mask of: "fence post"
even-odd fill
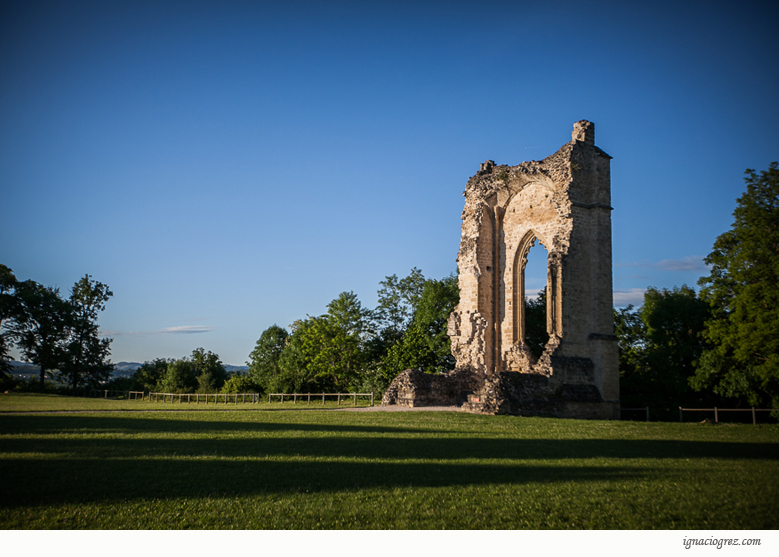
[[[715,423],[718,423],[718,411],[717,407],[714,407],[715,417]]]
[[[371,392],[371,406],[374,406],[374,394],[375,393]]]
[[[679,418],[680,424],[683,420],[682,419],[682,408],[680,405],[679,410]]]
[[[293,396],[293,404],[296,404],[297,398],[297,393],[294,393]]]
[[[752,407],[752,413],[753,421],[753,425],[756,425],[756,414],[755,409],[756,408]]]
[[[310,396],[311,397],[310,393],[308,393],[307,396],[307,404],[311,405],[310,404],[311,400]]]
[[[650,421],[649,420],[649,407],[646,407],[646,422]]]
[[[340,392],[337,396],[337,403],[339,407],[340,405],[341,399],[341,395]]]
[[[323,392],[322,397],[322,405],[326,404],[325,403],[325,395]]]
[[[354,404],[353,404],[356,408],[356,402],[357,396],[358,395],[354,394]]]

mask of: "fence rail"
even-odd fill
[[[757,408],[739,409],[717,408],[719,407],[709,408],[685,408],[679,407],[679,421],[683,422],[683,412],[714,412],[715,423],[719,423],[719,412],[751,412],[753,425],[756,425],[756,412],[779,412],[779,409],[763,409]]]
[[[179,405],[183,403],[185,399],[188,404],[194,403],[198,404],[203,402],[207,405],[211,399],[215,405],[222,401],[226,405],[231,399],[234,404],[239,404],[239,396],[241,399],[241,403],[247,403],[247,401],[252,404],[259,403],[259,393],[232,393],[234,394],[222,393],[203,394],[195,393],[172,393],[150,392],[146,395],[149,402],[153,401],[159,402],[161,397],[163,403],[168,401],[168,398],[172,404],[178,398]]]
[[[326,397],[336,397],[338,405],[340,405],[342,397],[348,398],[352,398],[355,407],[357,404],[357,397],[370,397],[370,406],[374,406],[374,393],[270,393],[268,396],[268,402],[272,402],[272,397],[279,397],[280,403],[283,403],[285,397],[290,397],[295,405],[300,397],[302,401],[305,397],[307,404],[311,404],[311,398],[314,397],[318,400],[321,396],[321,402],[324,406]]]

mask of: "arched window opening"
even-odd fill
[[[525,297],[524,302],[524,340],[535,360],[540,357],[549,339],[547,328],[547,297],[546,293],[548,261],[548,252],[537,240],[529,251],[524,272]]]

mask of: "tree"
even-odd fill
[[[337,389],[342,389],[354,380],[364,361],[362,350],[364,335],[368,333],[368,320],[371,313],[363,307],[353,292],[343,292],[329,304],[327,314],[313,320],[303,339],[304,349],[309,356],[307,367],[313,372],[315,378],[331,382]]]
[[[324,319],[323,317],[308,317],[302,320],[296,320],[290,327],[292,333],[279,358],[279,373],[269,378],[266,384],[266,391],[271,392],[298,392],[327,391],[334,387],[321,378],[315,377],[317,369],[310,365],[313,358],[316,343],[309,338],[316,335],[313,329],[317,321]]]
[[[525,296],[525,340],[532,354],[536,359],[541,356],[549,339],[547,328],[546,287],[544,287],[539,293],[538,297],[534,299]]]
[[[289,334],[285,329],[274,324],[262,333],[250,355],[250,361],[246,363],[249,367],[248,375],[255,384],[265,391],[269,390],[272,380],[281,373],[279,362],[282,353],[288,342]]]
[[[192,354],[191,361],[194,369],[193,372],[197,378],[198,386],[198,392],[207,393],[218,392],[222,387],[227,379],[227,372],[218,355],[209,351],[207,352],[202,348],[196,348]]]
[[[66,335],[61,349],[59,367],[59,377],[67,381],[74,390],[82,384],[95,386],[100,382],[108,379],[114,366],[109,359],[111,338],[100,338],[97,320],[99,312],[103,311],[108,300],[113,294],[106,285],[94,280],[87,274],[73,286],[69,302],[69,312],[66,319]]]
[[[61,344],[67,336],[67,326],[72,310],[69,303],[61,298],[58,289],[45,287],[31,280],[17,284],[16,290],[19,306],[19,316],[14,326],[13,333],[17,339],[17,345],[22,352],[25,360],[40,366],[40,392],[44,391],[46,374],[56,369],[61,361]]]
[[[634,312],[631,306],[615,313],[615,333],[619,339],[620,359],[620,391],[624,405],[636,407],[647,406],[670,411],[681,405],[701,403],[701,397],[691,392],[690,381],[704,346],[702,332],[709,313],[707,304],[698,297],[692,288],[685,285],[670,290],[650,288],[645,291],[643,307]]]
[[[168,393],[192,393],[198,386],[198,380],[195,367],[190,359],[186,358],[168,361],[166,370],[157,387],[157,390]]]
[[[134,388],[145,391],[151,392],[157,390],[163,379],[168,369],[168,364],[174,361],[163,358],[158,358],[152,361],[146,361],[132,374]]]
[[[627,382],[633,381],[642,371],[645,364],[644,358],[646,350],[646,327],[641,318],[640,310],[635,310],[632,304],[619,310],[614,309],[615,335],[618,339],[621,399],[624,399],[627,393],[640,392],[640,390],[627,386]]]
[[[236,373],[229,378],[224,384],[221,390],[222,393],[236,394],[249,393],[257,392],[257,385],[248,374],[242,373]]]
[[[399,280],[395,274],[388,276],[379,284],[383,287],[378,291],[378,303],[375,313],[375,318],[383,332],[383,336],[390,345],[399,341],[407,328],[419,302],[425,282],[425,278],[420,270],[414,267],[408,276]]]
[[[710,304],[712,315],[706,325],[705,338],[711,345],[702,356],[692,385],[697,389],[712,388],[718,395],[743,398],[749,405],[779,404],[779,165],[773,161],[767,171],[756,172],[750,168],[745,171],[746,192],[738,199],[731,228],[716,239],[712,251],[704,261],[711,266],[710,275],[699,280],[702,298]]]
[[[459,301],[459,290],[456,277],[452,275],[441,280],[426,280],[410,325],[402,340],[391,347],[382,365],[385,378],[390,380],[405,369],[418,369],[430,373],[438,373],[453,369],[456,362],[451,353],[451,345],[447,333],[447,322],[450,314]]]
[[[10,349],[15,339],[13,323],[19,316],[19,307],[18,300],[16,296],[16,289],[18,282],[11,269],[4,265],[0,264],[0,379],[5,380],[10,378],[9,373],[13,369],[10,363],[13,358],[10,354]]]

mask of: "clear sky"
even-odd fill
[[[243,365],[264,328],[322,312],[341,291],[354,291],[365,306],[374,307],[380,280],[393,273],[403,277],[415,266],[432,279],[455,272],[464,186],[485,159],[512,165],[549,156],[570,139],[573,122],[586,118],[596,124],[596,144],[612,156],[613,247],[615,304],[640,303],[644,288],[696,284],[716,236],[728,229],[746,168],[764,169],[779,156],[779,39],[776,3],[732,2],[375,2],[244,2],[218,1],[40,2],[28,0],[0,3],[0,260],[21,280],[32,279],[64,292],[87,272],[115,293],[99,323],[113,339],[113,362],[185,356],[198,346],[218,353],[226,364]]]

